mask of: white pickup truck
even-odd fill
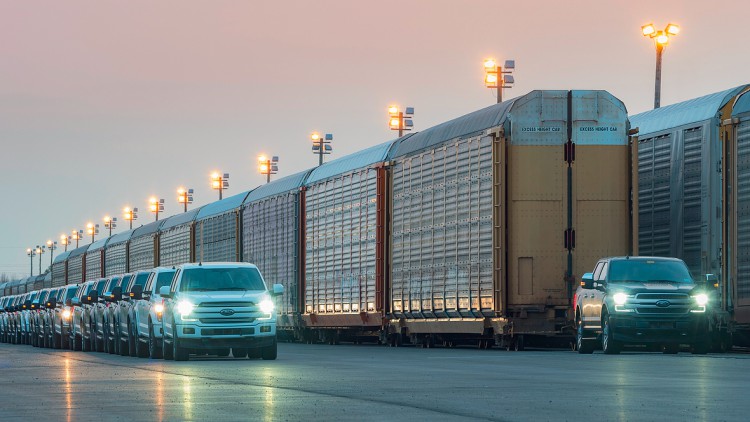
[[[251,357],[272,360],[277,358],[276,313],[274,298],[283,293],[283,286],[275,283],[269,291],[259,270],[255,265],[244,263],[194,263],[177,266],[171,286],[162,286],[158,294],[164,299],[163,322],[163,355],[165,359],[187,360],[190,353],[203,353],[228,356],[230,347],[235,358]]]

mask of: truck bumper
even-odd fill
[[[255,325],[207,326],[187,324],[176,324],[175,326],[179,345],[183,347],[195,349],[229,348],[229,347],[246,348],[255,348],[269,346],[273,344],[276,339],[276,327],[274,323],[263,323]]]
[[[690,344],[710,340],[707,321],[707,313],[695,313],[678,317],[645,317],[641,315],[623,315],[619,314],[610,316],[613,326],[614,339],[626,343],[675,343]]]

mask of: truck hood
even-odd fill
[[[179,300],[181,299],[188,300],[194,304],[209,302],[249,301],[256,303],[259,303],[263,300],[269,297],[266,291],[214,291],[210,292],[180,292],[176,298]]]
[[[607,290],[611,292],[622,292],[628,294],[665,292],[666,293],[679,293],[688,294],[698,287],[693,283],[679,283],[657,282],[613,282],[608,285]]]

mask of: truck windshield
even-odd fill
[[[688,269],[684,263],[680,261],[637,259],[629,259],[627,260],[614,260],[610,262],[608,281],[613,282],[624,281],[647,282],[694,283]]]
[[[184,271],[180,285],[180,291],[226,291],[265,290],[265,286],[258,270],[254,268],[192,268]]]

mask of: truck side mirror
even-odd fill
[[[134,300],[138,300],[142,299],[143,295],[143,287],[139,285],[134,285],[129,293],[129,295],[130,299]]]
[[[705,283],[706,287],[718,289],[719,287],[719,280],[717,275],[715,274],[706,274],[705,277]]]
[[[114,287],[110,295],[110,300],[113,302],[122,300],[122,291],[121,287]]]
[[[52,297],[46,301],[45,306],[47,308],[55,308],[57,304],[56,298]]]
[[[72,306],[72,300],[73,299],[69,298],[65,300],[65,306],[69,306],[68,307]]]
[[[278,296],[283,294],[284,290],[284,286],[281,284],[274,284],[272,293],[274,296]]]
[[[86,299],[84,303],[89,304],[98,302],[99,297],[98,292],[99,291],[93,290],[89,292],[85,298]]]
[[[584,289],[593,289],[594,287],[593,277],[593,273],[586,273],[582,276],[581,287]]]
[[[170,289],[170,286],[162,286],[159,290],[159,295],[162,297],[167,298],[171,298],[172,296]]]

